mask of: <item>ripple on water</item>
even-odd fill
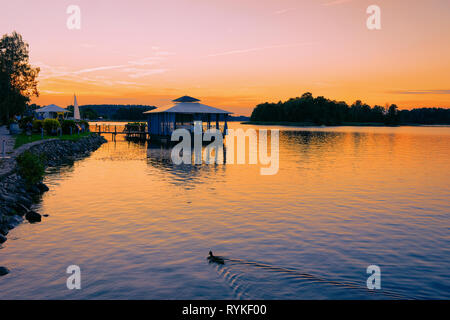
[[[49,169],[45,181],[51,188],[35,209],[50,216],[42,223],[33,225],[25,223],[10,232],[9,239],[0,249],[1,263],[12,272],[1,279],[0,298],[23,299],[73,299],[333,299],[395,299],[400,297],[438,299],[450,299],[449,199],[450,195],[450,128],[349,128],[284,128],[280,135],[280,170],[276,176],[260,176],[259,166],[229,165],[174,166],[167,159],[167,150],[154,149],[120,140],[105,144],[89,157],[66,166]],[[364,289],[367,277],[366,268],[372,264],[380,265],[382,272],[382,287],[386,294],[373,294]],[[75,292],[66,289],[66,267],[74,263],[82,268],[82,290]],[[208,264],[205,257],[209,250],[234,260],[222,266]]]

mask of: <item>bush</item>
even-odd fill
[[[57,135],[59,127],[60,129],[61,127],[61,126],[58,120],[52,119],[45,119],[43,123],[44,130],[45,130],[47,135]]]
[[[22,129],[27,129],[27,125],[28,123],[33,121],[33,117],[31,116],[26,116],[25,118],[25,116],[20,119],[22,120],[19,120],[19,127]]]
[[[17,158],[18,167],[18,171],[21,176],[27,181],[27,183],[31,185],[39,183],[42,179],[45,171],[44,162],[44,157],[33,154],[27,150]]]
[[[33,132],[38,132],[40,133],[41,131],[42,126],[43,128],[43,121],[41,120],[34,120],[32,124],[33,128]]]
[[[64,134],[70,134],[72,128],[72,132],[74,135],[77,131],[77,126],[75,122],[76,121],[70,120],[64,120],[61,126]]]
[[[145,131],[145,129],[147,125],[146,123],[138,122],[131,122],[125,125],[125,130],[128,131],[128,130],[133,131]]]
[[[85,132],[89,132],[90,131],[89,122],[85,120],[80,120],[79,123],[82,128],[84,127]]]

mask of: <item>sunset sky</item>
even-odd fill
[[[147,104],[164,107],[173,99],[186,94],[199,98],[205,103],[225,108],[238,114],[249,114],[255,105],[261,102],[284,100],[307,92],[350,103],[360,99],[370,104],[396,103],[402,108],[425,107],[450,107],[450,0],[444,0],[232,0],[136,0],[122,1],[100,0],[35,0],[2,1],[0,15],[0,31],[4,34],[15,30],[23,35],[25,41],[29,43],[31,63],[41,68],[39,79],[40,97],[32,101],[42,105],[54,103],[64,107],[72,103],[75,92],[80,104]],[[381,30],[367,30],[367,7],[373,3],[381,7]],[[69,30],[65,24],[69,16],[66,12],[68,5],[78,5],[81,9],[81,30]]]

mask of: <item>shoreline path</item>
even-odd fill
[[[34,146],[45,142],[50,140],[41,140],[25,144],[14,150],[15,139],[10,133],[6,126],[0,126],[0,180],[6,176],[12,174],[15,169],[16,165],[16,158],[22,153],[30,148]],[[5,141],[5,158],[3,158],[3,141]]]

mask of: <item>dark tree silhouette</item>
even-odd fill
[[[11,35],[6,34],[0,40],[0,117],[2,121],[7,121],[13,116],[24,112],[27,104],[32,96],[39,96],[36,79],[40,70],[39,68],[33,68],[29,63],[29,48],[28,44],[24,42],[21,35],[14,31]]]
[[[401,123],[420,124],[450,124],[450,109],[434,108],[427,108],[399,111],[395,104],[384,107],[376,105],[373,108],[359,100],[349,106],[344,102],[339,102],[327,99],[321,96],[314,98],[310,92],[306,92],[300,97],[290,99],[284,102],[272,103],[265,102],[256,106],[251,115],[251,121],[280,122],[292,122],[313,123],[319,125],[338,125],[344,123],[375,123],[391,125],[396,125]]]

